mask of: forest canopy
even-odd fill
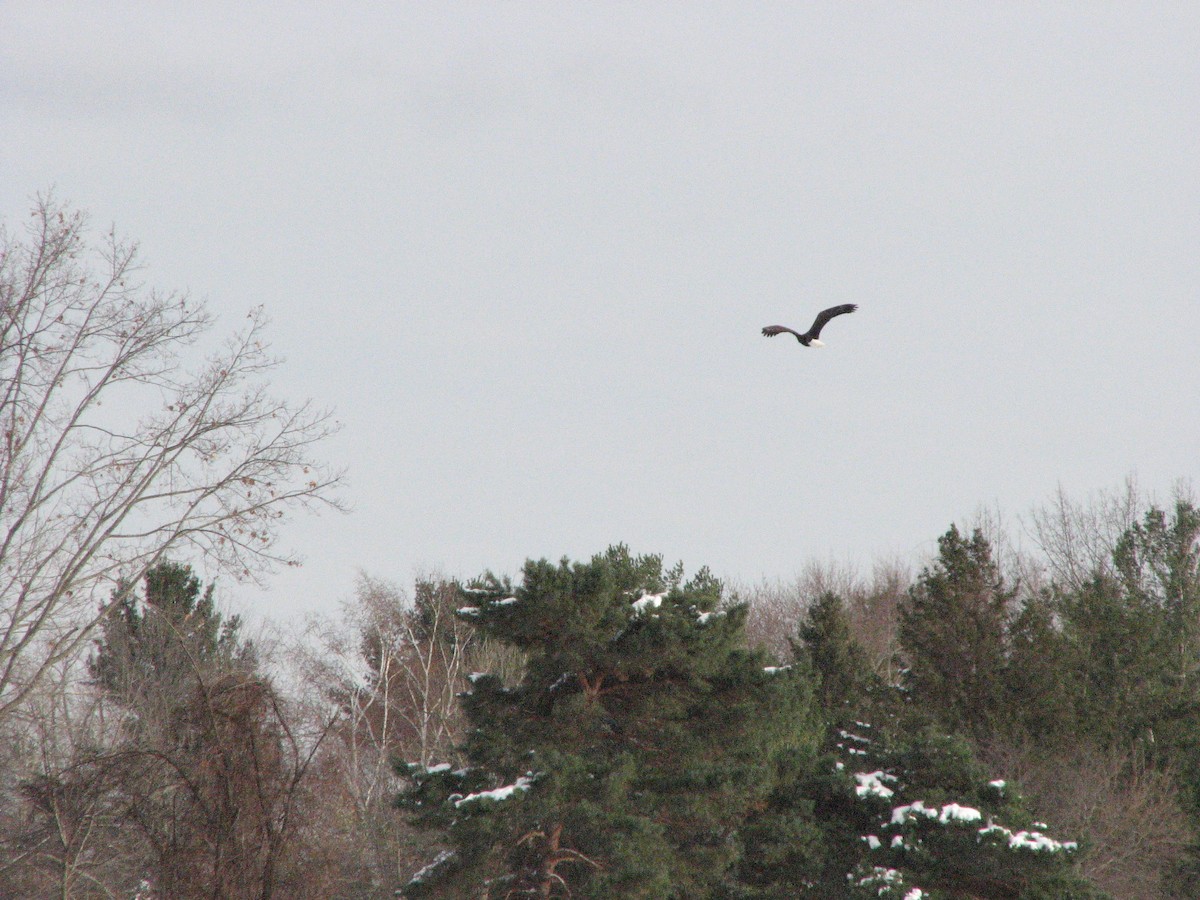
[[[703,568],[692,573],[618,544],[585,561],[527,560],[518,577],[420,578],[411,592],[363,575],[340,623],[321,621],[289,651],[250,641],[187,564],[164,560],[117,590],[85,657],[45,682],[5,730],[0,889],[19,896],[256,897],[506,897],[817,897],[990,898],[1187,897],[1197,875],[1196,838],[1200,825],[1200,509],[1182,493],[1170,506],[1142,505],[1112,536],[1108,556],[1079,559],[1079,528],[1094,528],[1099,507],[1060,502],[1040,513],[1039,551],[1018,554],[995,529],[951,526],[938,540],[938,553],[914,574],[884,564],[868,576],[812,565],[794,583],[731,587]]]

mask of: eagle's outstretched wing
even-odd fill
[[[762,334],[766,336],[775,336],[782,333],[789,333],[794,335],[798,338],[800,337],[799,333],[785,326],[775,325],[762,328]]]
[[[819,337],[822,328],[834,317],[845,314],[854,312],[857,308],[857,304],[844,304],[828,308],[820,312],[816,317],[807,335],[811,339],[815,339]]]

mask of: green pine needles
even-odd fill
[[[781,754],[812,754],[818,741],[808,684],[759,653],[743,649],[744,605],[723,605],[722,586],[704,570],[685,583],[679,568],[664,572],[660,556],[633,557],[625,547],[615,547],[585,563],[528,562],[519,588],[487,576],[468,590],[459,613],[488,636],[517,646],[529,656],[523,679],[511,688],[489,674],[476,675],[464,702],[469,728],[464,748],[467,766],[406,767],[414,786],[399,801],[422,825],[442,829],[453,849],[409,884],[407,896],[547,896],[654,898],[719,896],[741,858],[741,827],[768,800]]]
[[[463,588],[459,617],[472,623],[485,638],[520,649],[528,663],[516,684],[487,673],[474,674],[462,699],[468,727],[460,750],[464,764],[401,765],[410,786],[397,801],[417,825],[440,832],[446,848],[403,889],[406,897],[488,898],[551,897],[669,900],[882,897],[908,900],[967,897],[1028,898],[1098,897],[1072,871],[1073,844],[1052,838],[1030,820],[1011,791],[982,773],[967,742],[911,718],[902,687],[885,684],[869,670],[845,623],[840,601],[830,594],[812,606],[789,665],[745,648],[746,607],[724,596],[722,585],[704,569],[686,582],[680,567],[664,571],[660,556],[634,556],[618,545],[584,563],[529,561],[518,586],[488,575]]]

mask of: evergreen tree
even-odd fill
[[[1168,670],[1164,673],[1175,688],[1176,701],[1191,705],[1200,683],[1200,512],[1188,501],[1178,500],[1170,520],[1162,509],[1151,507],[1141,523],[1136,523],[1122,535],[1114,551],[1114,565],[1130,606],[1152,616],[1159,629],[1158,649]]]
[[[236,615],[225,620],[215,609],[212,583],[202,591],[200,582],[188,565],[165,561],[145,572],[140,598],[133,585],[124,585],[115,595],[89,665],[93,679],[115,699],[145,718],[166,715],[170,707],[182,702],[186,693],[204,673],[230,669],[253,670],[255,664],[254,646],[239,639],[241,621]]]
[[[823,755],[818,758],[781,757],[775,786],[763,811],[755,816],[750,826],[740,873],[745,896],[779,898],[811,897],[826,898],[845,897],[848,877],[864,856],[859,811],[851,801],[852,783],[844,771],[845,763],[833,763],[852,727],[859,731],[871,727],[861,720],[877,715],[886,718],[886,690],[871,670],[865,653],[853,637],[845,604],[837,594],[825,591],[812,603],[800,625],[798,639],[791,641],[795,668],[813,682],[818,717],[823,727]],[[862,752],[853,746],[849,754]]]
[[[992,731],[1003,713],[1006,660],[1006,626],[1014,593],[1006,590],[991,554],[991,546],[978,529],[967,539],[953,526],[939,540],[939,557],[932,567],[924,569],[901,609],[900,642],[908,663],[907,682],[922,704],[934,714],[945,728],[984,736]]]
[[[1005,675],[1005,701],[1006,721],[1002,724],[1008,733],[1002,736],[1020,743],[1027,742],[1052,746],[1084,727],[1079,718],[1080,692],[1071,665],[1070,645],[1060,626],[1059,607],[1051,591],[1026,598],[1010,623],[1008,641],[1008,664]]]
[[[819,679],[818,698],[821,708],[835,716],[840,709],[852,714],[855,705],[862,702],[873,681],[865,652],[852,637],[850,623],[843,600],[836,593],[824,592],[813,602],[799,630],[800,643],[793,642],[793,652],[798,662],[806,663]]]
[[[1067,655],[1062,661],[1060,677],[1072,684],[1075,697],[1075,717],[1083,731],[1101,747],[1128,746],[1145,739],[1164,710],[1170,688],[1169,662],[1162,646],[1163,632],[1160,612],[1123,591],[1118,579],[1098,574],[1090,582],[1060,598]]]
[[[1155,507],[1121,536],[1113,553],[1113,572],[1099,572],[1077,589],[1061,592],[1057,600],[1063,646],[1060,679],[1072,685],[1078,726],[1102,747],[1139,747],[1164,761],[1180,762],[1200,740],[1200,512],[1184,501],[1178,502],[1171,518]]]
[[[823,754],[815,766],[793,772],[792,780],[781,780],[770,802],[784,809],[804,810],[821,825],[818,839],[801,846],[767,832],[751,857],[761,880],[772,887],[764,896],[838,898],[854,897],[935,898],[1080,898],[1101,896],[1071,872],[1075,845],[1048,837],[1045,826],[1031,822],[1018,797],[1003,783],[989,779],[976,761],[969,742],[934,728],[916,693],[905,686],[887,685],[872,673],[849,628],[844,606],[835,595],[823,595],[809,610],[794,648],[800,661],[809,660],[822,682],[818,692],[826,725]]]
[[[855,732],[842,731],[833,760],[834,773],[816,790],[818,818],[839,823],[843,841],[838,866],[825,881],[824,897],[917,898],[924,900],[1035,900],[1081,900],[1105,896],[1074,872],[1072,861],[1077,845],[1049,836],[1046,825],[1032,821],[1019,799],[1002,780],[988,780],[964,738],[941,734],[932,729],[880,731],[860,722]],[[849,877],[836,886],[838,872],[854,861]]]
[[[782,759],[810,759],[817,736],[806,682],[791,668],[774,666],[759,653],[743,649],[744,605],[722,606],[722,587],[704,570],[684,584],[680,568],[664,573],[659,556],[633,557],[621,546],[584,563],[527,562],[519,588],[486,576],[459,612],[488,636],[520,648],[529,658],[522,682],[510,689],[494,676],[478,675],[464,702],[469,724],[465,768],[407,766],[413,785],[399,801],[421,824],[443,830],[453,848],[407,886],[408,896],[536,896],[686,898],[727,896],[738,893],[737,867],[753,815],[767,805]]]
[[[1133,753],[1148,765],[1176,774],[1184,803],[1189,811],[1195,833],[1200,834],[1200,512],[1189,500],[1179,499],[1170,515],[1155,506],[1121,535],[1114,550],[1112,572],[1100,572],[1078,590],[1064,592],[1060,599],[1060,613],[1069,654],[1062,668],[1063,678],[1074,685],[1079,730],[1102,747]],[[1180,896],[1188,896],[1200,877],[1200,845],[1197,841],[1179,867]]]
[[[1005,898],[1076,900],[1105,896],[1074,871],[1075,843],[1052,836],[1045,824],[1033,821],[1018,794],[1002,781],[988,778],[966,740],[898,719],[879,729],[866,720],[830,728],[822,757],[789,780],[780,780],[771,799],[772,808],[805,812],[806,820],[819,822],[819,835],[796,838],[784,829],[759,832],[760,841],[746,857],[754,883],[763,885],[760,893],[747,896],[841,900],[848,897],[908,897],[926,900],[1001,900]]]

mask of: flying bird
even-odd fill
[[[807,347],[821,347],[825,345],[818,338],[823,327],[833,318],[837,316],[854,312],[857,308],[857,304],[842,304],[824,310],[818,314],[809,330],[803,334],[785,326],[775,325],[762,328],[762,334],[771,337],[785,332],[794,335],[801,344]]]

